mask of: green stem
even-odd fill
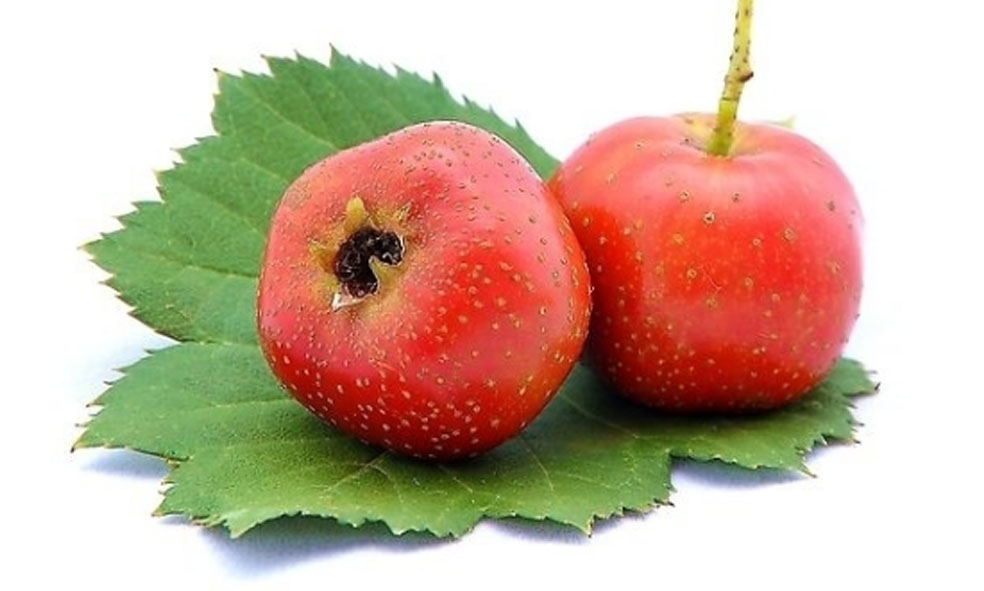
[[[754,76],[749,62],[751,25],[753,10],[753,0],[738,0],[738,5],[734,35],[734,43],[722,93],[719,102],[717,117],[713,133],[706,149],[712,155],[727,156],[730,152],[734,137],[734,128],[741,96],[744,84]]]

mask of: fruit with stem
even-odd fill
[[[797,399],[818,383],[838,359],[857,317],[862,287],[861,214],[852,186],[837,164],[823,150],[805,138],[780,126],[739,122],[736,117],[743,86],[752,76],[749,54],[753,1],[740,0],[730,63],[717,114],[690,113],[667,117],[642,117],[622,121],[595,134],[563,163],[549,183],[568,215],[587,256],[595,290],[589,352],[593,365],[626,396],[654,407],[687,411],[721,411],[773,408]]]

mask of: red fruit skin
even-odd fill
[[[548,184],[562,203],[588,259],[594,290],[594,309],[588,346],[592,362],[622,394],[656,408],[686,411],[724,411],[774,408],[800,397],[821,381],[839,356],[857,317],[862,287],[861,213],[851,184],[831,158],[807,139],[779,126],[738,123],[730,157],[712,156],[703,151],[715,121],[712,115],[688,114],[671,117],[628,119],[599,132],[566,160]]]
[[[259,284],[257,317],[261,346],[271,369],[294,397],[315,415],[363,441],[414,457],[444,459],[478,455],[520,432],[554,395],[581,353],[590,317],[589,278],[583,254],[558,203],[528,164],[498,137],[462,123],[434,122],[413,126],[332,156],[312,166],[288,188],[273,217]],[[405,243],[404,261],[381,277],[380,291],[355,304],[333,311],[331,301],[338,284],[326,256],[346,238],[345,206],[354,195],[360,198],[379,229],[400,233]]]

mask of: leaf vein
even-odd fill
[[[244,214],[210,193],[201,190],[180,179],[177,175],[170,176],[170,183],[181,185],[191,192],[204,198],[211,203],[215,204],[225,211],[231,216],[240,222],[259,237],[264,243],[266,240],[266,233]],[[165,196],[164,201],[168,201]]]
[[[525,448],[533,458],[540,471],[541,471],[552,494],[556,494],[555,486],[546,467],[537,453],[528,440],[525,434],[520,433],[518,439],[523,442]]]
[[[602,417],[595,415],[572,400],[564,393],[556,397],[567,404],[579,414],[586,418],[604,425],[616,430],[627,434],[635,438],[642,438],[642,436],[635,432]]]
[[[244,94],[248,96],[256,103],[262,106],[267,111],[289,127],[294,129],[313,140],[333,151],[339,150],[331,141],[319,135],[285,115],[272,104],[246,84],[239,85]]]

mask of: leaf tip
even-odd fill
[[[810,478],[817,478],[817,474],[810,470],[808,466],[804,463],[802,463],[795,469],[800,473]]]
[[[227,522],[223,523],[223,524],[229,535],[230,539],[236,540],[240,538],[254,527],[253,525],[239,525],[237,526],[231,525]]]
[[[80,245],[76,248],[81,252],[87,254],[90,258],[90,260],[95,258],[96,254],[95,250],[96,250],[101,242],[105,239],[106,235],[105,233],[100,233],[98,238],[94,240],[91,240]]]
[[[796,119],[795,115],[790,115],[782,119],[778,120],[772,122],[773,125],[787,129],[792,130],[795,128],[795,123]]]
[[[92,440],[88,437],[89,433],[85,431],[73,442],[69,450],[69,453],[74,453],[79,450],[84,449],[88,449],[102,445],[101,443]],[[78,425],[76,426],[87,427],[87,425]]]
[[[341,51],[334,43],[329,43],[329,52],[330,50],[329,64],[328,62],[329,67],[335,66],[337,62],[345,60],[348,56]]]

